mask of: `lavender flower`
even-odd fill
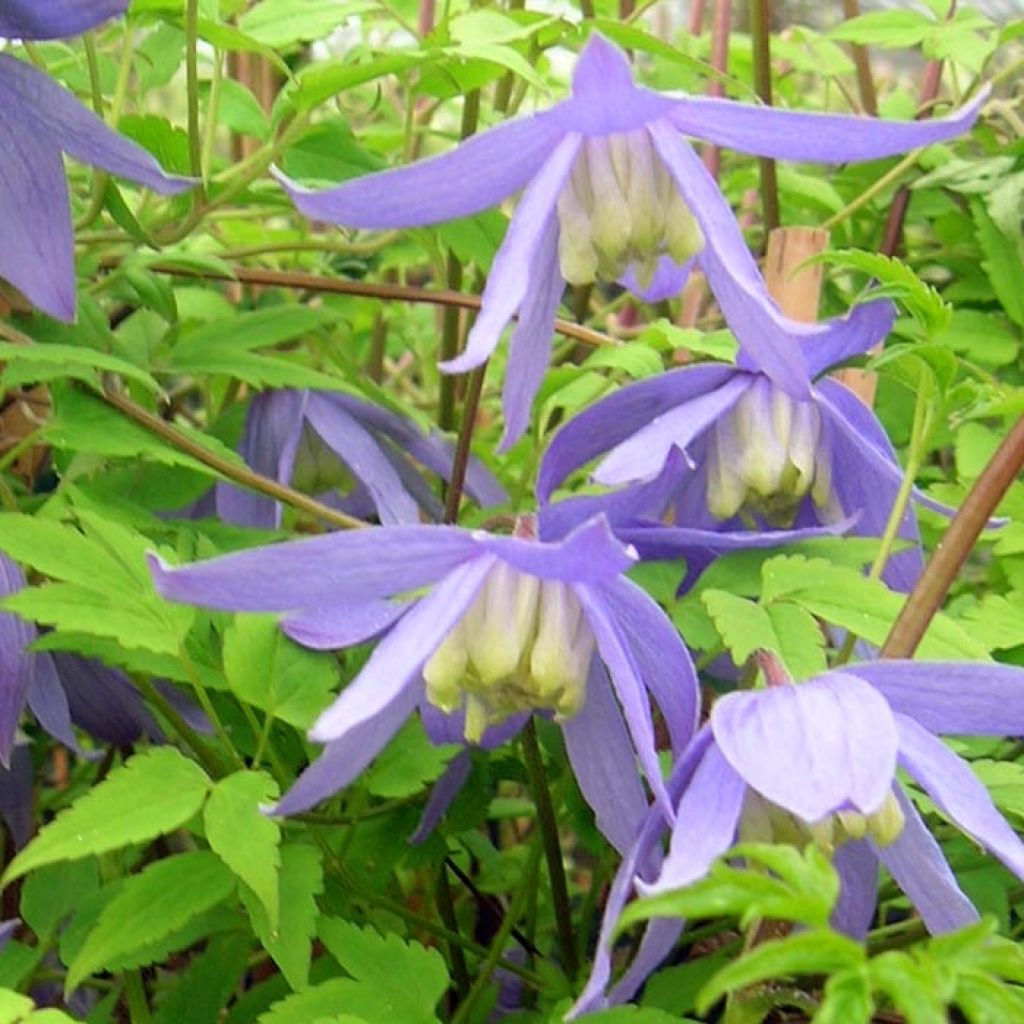
[[[561,725],[572,766],[601,828],[619,850],[628,848],[647,802],[634,765],[638,760],[664,813],[669,806],[657,759],[648,692],[661,708],[676,752],[692,737],[698,706],[696,676],[684,644],[665,616],[643,591],[621,575],[635,562],[635,554],[613,537],[603,519],[594,519],[557,544],[533,540],[533,521],[523,518],[515,536],[497,536],[450,526],[394,526],[348,532],[246,551],[180,569],[169,569],[151,555],[151,567],[157,588],[166,598],[217,608],[251,611],[285,611],[282,628],[295,641],[317,649],[345,647],[387,631],[363,670],[315,724],[309,737],[328,746],[277,807],[277,813],[299,812],[352,782],[418,706],[433,741],[491,742],[497,733],[513,736],[530,712],[552,714]],[[426,586],[429,592],[415,600],[401,597]]]
[[[434,520],[441,519],[441,504],[409,460],[415,460],[447,480],[455,457],[452,444],[436,433],[426,433],[409,420],[355,396],[336,392],[281,390],[259,394],[250,402],[240,453],[256,472],[314,493],[329,491],[321,500],[333,501],[354,516],[376,516],[385,524],[418,523],[421,509]],[[244,525],[271,528],[280,524],[280,506],[272,500],[221,482],[216,489],[216,511],[223,520]],[[503,489],[479,460],[472,459],[467,470],[466,490],[483,505],[502,504],[507,499]],[[338,501],[335,491],[342,485],[350,492]]]
[[[72,321],[76,311],[73,241],[69,196],[62,153],[138,182],[162,194],[175,194],[192,186],[190,180],[165,174],[150,153],[111,130],[69,92],[41,71],[9,55],[0,53],[0,135],[5,153],[4,172],[0,181],[0,275],[17,287],[40,309],[61,320]],[[0,5],[0,38],[48,39],[77,34],[125,10],[126,0],[1,0]]]
[[[995,807],[988,792],[969,767],[934,734],[1004,735],[1024,732],[1024,669],[1002,665],[890,661],[850,665],[794,686],[770,669],[768,689],[732,693],[720,699],[676,768],[668,787],[677,809],[668,854],[659,866],[657,850],[665,822],[649,815],[634,846],[622,863],[608,902],[593,976],[573,1012],[580,1013],[608,1004],[604,992],[610,973],[610,942],[617,919],[634,886],[646,895],[682,887],[703,877],[714,860],[738,839],[815,843],[833,855],[843,886],[832,924],[857,939],[865,936],[876,907],[879,860],[909,897],[932,934],[957,929],[977,919],[978,913],[960,888],[939,847],[895,776],[898,766],[921,786],[941,812],[1020,877],[1024,878],[1024,845]],[[652,926],[640,954],[610,998],[625,1001],[672,948],[682,923],[663,919]]]
[[[798,160],[840,162],[878,158],[958,135],[974,122],[983,96],[948,119],[900,123],[784,111],[701,97],[670,98],[635,85],[626,55],[594,32],[576,64],[571,98],[544,112],[503,124],[468,140],[452,152],[406,167],[364,177],[320,193],[305,190],[279,175],[300,211],[314,219],[360,228],[388,228],[423,225],[476,213],[525,188],[484,290],[482,308],[461,356],[441,365],[446,372],[463,372],[483,363],[493,351],[505,326],[516,315],[504,392],[506,448],[527,426],[530,405],[547,366],[553,319],[565,284],[618,279],[650,301],[676,293],[685,279],[692,257],[702,267],[726,316],[752,316],[751,352],[777,384],[797,399],[807,395],[802,353],[784,344],[783,332],[795,329],[770,299],[724,196],[682,135],[690,135],[761,156]],[[803,325],[798,329],[807,340],[828,337],[827,325]]]
[[[826,526],[855,516],[852,532],[867,537],[882,536],[904,476],[893,448],[875,414],[843,384],[828,378],[813,379],[832,365],[870,348],[886,337],[894,314],[888,301],[875,301],[856,307],[847,318],[832,322],[830,339],[809,344],[803,334],[788,329],[777,336],[806,362],[801,398],[778,386],[751,346],[754,319],[743,311],[758,300],[746,297],[730,323],[740,343],[740,365],[702,364],[675,370],[627,386],[583,411],[559,430],[545,453],[538,479],[538,494],[544,502],[572,471],[601,455],[592,478],[602,484],[625,487],[615,501],[637,513],[657,518],[671,505],[677,522],[688,528],[726,533],[738,530],[771,531],[786,527]],[[915,488],[899,529],[899,537],[913,543],[890,559],[884,578],[895,589],[909,590],[923,565],[913,503],[948,512]],[[670,529],[644,539],[636,532],[628,534],[645,558],[670,555],[674,540]],[[580,517],[567,502],[557,518],[570,524]],[[590,499],[588,515],[601,507],[601,499]]]

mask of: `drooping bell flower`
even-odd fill
[[[943,814],[1014,873],[1024,879],[1024,845],[994,805],[985,785],[936,734],[1003,736],[1024,733],[1024,669],[997,664],[935,663],[892,660],[850,665],[795,685],[770,668],[768,688],[727,694],[714,704],[710,718],[678,763],[668,787],[677,811],[666,858],[650,860],[665,831],[664,821],[648,816],[614,883],[606,910],[593,975],[573,1012],[580,1013],[628,999],[673,946],[683,922],[664,920],[611,996],[605,996],[615,923],[634,889],[646,895],[681,888],[705,876],[712,862],[739,840],[814,843],[832,856],[842,882],[832,926],[860,940],[867,934],[877,903],[879,861],[911,900],[931,934],[955,930],[977,920],[978,912],[962,891],[939,846],[895,775],[898,767],[920,786]]]
[[[514,537],[443,526],[394,526],[352,531],[249,550],[174,570],[150,556],[156,588],[168,599],[228,610],[285,612],[281,627],[296,642],[318,649],[342,648],[383,634],[368,663],[314,725],[309,737],[327,747],[278,805],[277,813],[300,812],[354,781],[417,707],[434,742],[487,742],[497,732],[511,737],[532,712],[552,716],[561,726],[574,772],[602,830],[619,850],[628,848],[646,804],[637,761],[664,813],[669,811],[655,746],[650,697],[658,704],[677,753],[693,734],[698,706],[696,676],[684,643],[658,606],[622,573],[635,563],[635,554],[615,539],[603,519],[592,519],[560,542],[548,544],[535,540],[533,519],[521,518]]]
[[[817,376],[834,364],[873,347],[887,335],[894,313],[888,301],[875,301],[856,307],[847,318],[833,322],[830,342],[810,342],[792,331],[778,336],[805,360],[804,394],[799,399],[776,384],[748,345],[756,335],[756,318],[743,314],[752,299],[745,300],[729,322],[740,343],[741,365],[703,364],[681,368],[628,385],[584,410],[560,429],[545,452],[538,480],[538,496],[546,502],[569,473],[600,457],[591,477],[598,483],[624,489],[619,500],[638,514],[658,519],[670,506],[680,527],[729,533],[746,530],[757,532],[823,526],[853,518],[852,533],[867,537],[882,536],[902,482],[903,470],[880,422],[869,407],[837,380]],[[895,589],[909,590],[923,565],[913,504],[949,511],[915,489],[898,532],[912,546],[890,557],[884,579]],[[664,530],[650,542],[663,548],[672,544],[671,532]],[[628,534],[645,557],[655,557],[637,533]],[[591,513],[601,508],[601,499],[590,499]],[[645,509],[636,497],[655,496]],[[573,522],[570,505],[560,518]]]
[[[403,168],[372,174],[319,193],[306,190],[279,175],[299,210],[310,218],[355,228],[382,229],[425,225],[474,214],[524,190],[486,284],[482,307],[462,355],[441,365],[444,372],[464,372],[483,363],[495,348],[506,325],[516,316],[504,389],[505,447],[526,429],[531,403],[547,366],[554,315],[566,284],[618,279],[649,301],[678,292],[694,257],[728,319],[746,299],[754,298],[760,361],[774,381],[798,399],[807,395],[802,355],[781,343],[781,331],[795,328],[770,299],[727,202],[684,136],[691,136],[760,156],[805,161],[846,162],[879,158],[954,136],[971,127],[983,96],[950,118],[902,123],[787,111],[716,99],[666,96],[635,85],[626,54],[593,32],[575,67],[571,97],[546,111],[502,124],[466,141],[450,152]],[[828,325],[803,325],[797,329],[808,339],[828,337]]]
[[[365,519],[375,515],[383,524],[419,523],[421,510],[430,518],[439,521],[443,509],[411,459],[448,481],[455,456],[452,444],[437,433],[427,433],[410,420],[350,394],[340,392],[281,390],[258,394],[249,405],[240,452],[247,464],[259,473],[316,495],[351,514]],[[280,524],[280,506],[271,499],[220,482],[216,489],[216,512],[224,521],[270,529]],[[483,506],[503,504],[508,496],[490,473],[475,457],[467,468],[466,491]]]
[[[20,290],[37,307],[60,320],[73,321],[77,309],[70,201],[62,154],[137,182],[161,194],[175,194],[193,186],[191,180],[165,174],[156,160],[145,150],[109,128],[69,92],[40,70],[8,54],[0,53],[0,140],[5,158],[0,182],[0,275]],[[77,34],[125,11],[126,0],[0,0],[0,38],[51,39]]]

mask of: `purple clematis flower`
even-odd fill
[[[887,335],[894,313],[888,301],[875,301],[856,307],[846,318],[832,322],[830,340],[812,345],[790,331],[779,336],[805,360],[804,394],[799,399],[777,385],[746,346],[752,335],[754,318],[740,316],[731,323],[747,365],[697,364],[631,384],[582,411],[558,431],[545,453],[538,479],[538,495],[544,502],[571,472],[601,455],[592,476],[597,483],[622,487],[614,499],[637,514],[658,518],[672,506],[677,523],[690,529],[728,533],[750,529],[760,536],[773,530],[827,526],[854,517],[852,533],[873,538],[883,533],[904,477],[895,452],[874,412],[838,380],[813,378],[834,364],[873,347]],[[897,590],[909,590],[923,566],[913,502],[945,513],[950,510],[915,490],[898,532],[912,546],[889,559],[885,581]],[[667,557],[674,543],[670,527],[656,533],[627,535],[645,557]],[[572,499],[552,507],[568,506],[551,518],[572,524],[575,506]],[[601,499],[590,498],[590,505],[600,509]]]
[[[18,288],[41,310],[59,319],[72,322],[76,311],[73,239],[69,196],[62,153],[142,184],[162,194],[175,194],[193,186],[191,179],[166,175],[149,152],[111,130],[98,116],[80,104],[74,95],[35,67],[0,52],[0,133],[5,155],[3,176],[0,180],[0,275]],[[0,38],[49,39],[76,34],[124,11],[128,3],[121,0],[0,0]]]
[[[552,713],[561,726],[575,774],[602,830],[618,849],[627,850],[646,805],[637,760],[663,812],[670,813],[655,746],[649,694],[661,709],[675,751],[681,751],[694,731],[698,706],[696,676],[684,643],[657,605],[622,573],[635,562],[635,554],[613,537],[604,519],[596,518],[555,544],[533,540],[534,521],[524,518],[513,537],[444,526],[393,526],[342,533],[246,551],[175,570],[150,557],[156,588],[169,599],[223,609],[285,612],[283,630],[301,644],[320,649],[342,648],[387,631],[363,670],[316,722],[309,736],[327,748],[278,805],[276,813],[292,813],[309,807],[353,781],[417,707],[434,742],[484,742],[516,734],[530,712]],[[427,587],[424,597],[401,597]]]
[[[259,473],[314,493],[329,491],[322,498],[363,519],[375,515],[385,524],[419,523],[421,508],[431,519],[441,519],[442,506],[410,459],[449,480],[454,458],[454,446],[435,432],[427,433],[407,419],[353,395],[337,392],[280,390],[258,394],[250,403],[240,452],[247,463]],[[243,525],[272,528],[280,524],[280,505],[272,500],[221,482],[216,489],[216,510],[221,519]],[[467,470],[466,489],[482,506],[504,504],[508,495],[480,461],[472,459]],[[350,491],[342,498],[336,495],[339,485]]]
[[[941,850],[895,776],[899,767],[921,786],[941,812],[1020,877],[1024,879],[1024,845],[994,805],[987,790],[964,761],[934,734],[1004,735],[1024,732],[1024,669],[996,664],[933,663],[892,660],[850,665],[794,686],[770,670],[767,689],[732,693],[715,702],[709,719],[678,763],[668,788],[676,804],[676,820],[665,861],[651,860],[666,826],[649,814],[637,842],[622,863],[607,905],[594,973],[573,1012],[582,1013],[609,1004],[604,992],[610,975],[610,944],[616,921],[634,886],[646,895],[683,887],[703,877],[714,859],[725,853],[736,840],[814,842],[832,854],[843,885],[832,925],[856,938],[865,937],[876,908],[879,860],[906,893],[933,934],[954,930],[978,919],[977,911],[961,890]],[[650,927],[645,947],[609,999],[627,1001],[672,947],[683,924],[662,919]]]
[[[317,194],[279,176],[301,212],[314,219],[359,228],[418,226],[469,215],[493,206],[520,189],[524,191],[483,293],[483,305],[461,356],[441,365],[446,372],[465,372],[488,359],[508,322],[516,316],[503,397],[506,420],[503,447],[513,443],[526,429],[531,403],[547,366],[554,315],[566,284],[618,279],[646,299],[663,298],[680,290],[693,257],[704,271],[727,320],[756,298],[746,314],[755,318],[750,352],[773,380],[796,399],[807,396],[806,370],[801,351],[784,344],[783,331],[798,329],[807,340],[828,336],[828,325],[793,325],[770,299],[726,200],[683,136],[692,136],[761,156],[806,161],[844,162],[882,157],[955,136],[974,123],[983,95],[948,119],[900,123],[785,111],[699,97],[670,97],[636,86],[625,54],[594,32],[576,64],[571,97],[545,112],[508,122],[470,139],[451,152],[407,167],[370,175]]]

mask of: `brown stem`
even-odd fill
[[[158,416],[139,406],[120,393],[104,388],[101,392],[88,391],[134,422],[238,485],[253,490],[302,510],[342,528],[360,528],[369,525],[363,521],[331,508],[302,493],[220,457]]]
[[[976,481],[948,527],[944,536],[908,597],[881,650],[881,657],[908,658],[912,656],[979,536],[1004,495],[1024,466],[1024,415],[1007,435]]]
[[[154,263],[146,268],[150,271],[178,277],[191,277],[209,280],[238,281],[247,284],[291,288],[313,292],[341,294],[395,301],[404,301],[479,310],[481,306],[481,296],[477,295],[394,284],[383,284],[325,277],[307,273],[235,266],[227,271]],[[615,339],[585,326],[557,318],[554,323],[554,332],[594,347],[619,344]],[[102,265],[108,268],[118,265],[120,260],[105,260]]]
[[[861,107],[866,114],[874,117],[878,115],[877,98],[873,78],[869,55],[866,47],[860,44],[851,44],[850,49],[855,66]],[[859,0],[843,0],[843,7],[844,17],[848,20],[858,17],[860,13]]]
[[[471,451],[471,443],[476,421],[486,367],[486,362],[472,371],[463,411],[463,417],[457,442],[451,477],[445,498],[443,523],[453,523],[457,521],[459,508],[464,488],[466,474]]]
[[[692,0],[690,7],[688,26],[688,31],[690,35],[697,35],[701,33],[703,25],[706,4],[705,0]]]
[[[707,86],[706,93],[709,97],[721,98],[724,94],[724,84],[723,77],[727,69],[729,40],[731,28],[731,0],[716,0],[714,9],[711,33],[711,43],[710,64],[719,75],[712,77]],[[709,172],[717,180],[720,173],[721,153],[717,146],[708,145],[703,148],[702,158]]]

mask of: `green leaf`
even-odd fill
[[[393,799],[413,795],[440,777],[447,765],[463,748],[455,744],[436,745],[430,741],[418,717],[406,723],[363,775],[363,780],[369,792],[376,796]]]
[[[285,844],[281,848],[279,923],[276,930],[271,928],[262,904],[256,896],[243,885],[240,889],[240,896],[248,912],[257,937],[295,990],[303,989],[308,984],[312,938],[316,932],[319,913],[316,898],[323,890],[323,870],[319,851],[312,846],[301,844]]]
[[[204,807],[204,821],[206,837],[212,849],[241,880],[246,883],[260,901],[266,913],[268,925],[272,932],[277,930],[279,911],[278,876],[280,868],[280,825],[262,813],[260,807],[275,800],[279,794],[278,786],[270,776],[262,772],[237,772],[216,783]]]
[[[180,972],[176,983],[162,1000],[154,1016],[154,1024],[197,1024],[202,1021],[218,1021],[222,1010],[233,996],[243,973],[246,969],[250,951],[251,940],[248,934],[228,934],[211,938],[203,953],[193,958],[184,971]]]
[[[422,53],[413,52],[393,53],[360,63],[354,63],[349,59],[325,62],[308,66],[298,77],[298,86],[293,95],[295,106],[300,111],[307,111],[346,90],[387,75],[400,73],[422,64],[430,58]]]
[[[830,31],[829,37],[836,40],[886,48],[900,48],[917,46],[927,37],[935,25],[934,20],[916,11],[904,10],[889,10],[866,13],[846,20]]]
[[[239,27],[250,37],[265,45],[280,49],[285,49],[298,43],[323,39],[350,17],[375,9],[376,5],[370,0],[282,0],[263,0],[239,18]]]
[[[351,1021],[361,1024],[376,1024],[393,1019],[381,1014],[387,996],[349,979],[335,978],[279,1001],[257,1019],[257,1024],[345,1024]],[[336,1013],[340,1007],[345,1007],[345,1014],[339,1018]],[[419,1024],[415,1020],[407,1024]]]
[[[387,994],[389,1010],[379,1019],[401,1021],[411,1024],[433,1020],[433,1009],[448,987],[448,972],[444,959],[436,949],[428,949],[414,942],[406,942],[394,933],[381,935],[371,927],[363,928],[334,916],[321,921],[319,935],[328,950],[354,979]]]
[[[781,655],[781,644],[772,621],[765,608],[755,602],[724,591],[711,589],[703,591],[701,598],[704,605],[735,664],[741,667],[753,653],[760,649],[770,650]]]
[[[907,264],[896,258],[876,253],[848,249],[826,252],[814,257],[811,262],[822,262],[859,271],[878,281],[880,286],[871,290],[872,299],[883,295],[896,299],[921,325],[928,336],[939,333],[948,327],[952,309],[934,288],[922,281]]]
[[[698,999],[698,1010],[703,1014],[724,995],[763,981],[779,979],[786,976],[808,974],[828,974],[845,969],[856,968],[864,962],[865,952],[862,945],[844,936],[822,929],[814,929],[757,946],[723,969],[702,989]]]
[[[144,842],[180,827],[198,812],[208,793],[209,782],[203,770],[172,747],[157,747],[136,755],[90,790],[43,828],[34,840],[14,858],[4,875],[4,884],[32,870],[59,861],[74,860]]]
[[[75,1020],[61,1011],[53,1008],[37,1010],[32,999],[8,989],[0,989],[0,1024],[75,1024]]]
[[[233,891],[234,878],[214,854],[206,851],[194,851],[154,862],[140,873],[127,879],[116,896],[103,911],[95,927],[69,966],[65,986],[67,991],[74,990],[82,980],[121,957],[166,935],[223,900]]]
[[[224,670],[230,688],[239,698],[300,729],[307,729],[331,700],[338,678],[337,661],[331,656],[310,651],[289,640],[278,627],[276,617],[260,615],[238,615],[225,633],[223,650]]]
[[[58,377],[71,377],[96,385],[100,384],[98,371],[114,373],[138,382],[156,394],[162,394],[161,386],[150,374],[126,361],[88,347],[55,343],[51,344],[23,345],[0,341],[0,360],[5,364],[0,384],[5,389],[48,380]]]
[[[1024,244],[1018,231],[1017,237],[1011,237],[997,225],[983,203],[974,198],[971,202],[971,211],[975,226],[975,234],[983,254],[982,266],[988,276],[997,299],[1010,319],[1019,326],[1024,326],[1024,292],[1020,289],[1019,269],[1024,258]]]
[[[871,994],[871,987],[865,970],[862,968],[835,973],[826,982],[821,1003],[814,1019],[815,1024],[869,1024],[873,1016],[874,1004]]]

